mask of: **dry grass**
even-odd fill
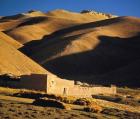
[[[19,94],[26,93],[37,93],[44,94],[44,92],[32,90],[22,89],[17,89],[5,87],[0,87],[0,94],[9,95]]]
[[[89,105],[84,108],[84,111],[90,112],[99,113],[103,110],[103,108],[95,103],[90,103]]]

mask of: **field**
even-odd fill
[[[116,119],[120,118],[127,119],[139,119],[140,117],[140,105],[124,104],[120,102],[115,102],[111,100],[107,102],[107,99],[101,98],[103,99],[87,98],[84,100],[90,100],[92,103],[102,107],[102,111],[97,113],[98,112],[88,112],[84,111],[84,108],[88,105],[82,105],[84,104],[79,105],[72,103],[78,98],[74,97],[67,97],[53,95],[47,95],[45,93],[41,92],[25,90],[17,89],[6,88],[0,87],[0,118],[3,119],[32,119],[36,118],[49,119],[88,119],[92,118],[93,119]],[[34,95],[46,95],[46,99],[47,98],[50,99],[54,98],[53,99],[57,101],[60,100],[60,97],[61,97],[61,102],[70,107],[72,108],[64,109],[53,107],[45,107],[34,105],[32,102],[38,97]],[[124,95],[124,92],[127,91],[128,94],[132,96],[138,100],[138,98],[139,90],[138,90],[119,88],[118,91],[119,91],[118,95]],[[24,97],[25,95],[26,93],[26,97]],[[30,97],[28,97],[29,95],[30,93]],[[139,104],[139,102],[136,103]],[[70,100],[72,101],[67,101]]]

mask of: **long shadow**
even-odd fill
[[[8,16],[7,16],[0,18],[0,22],[6,22],[12,20],[16,20],[24,17],[24,15],[20,14],[16,14],[18,15]]]
[[[84,30],[88,29],[90,32],[90,29],[92,29],[96,27],[104,26],[112,24],[118,22],[123,18],[121,17],[117,17],[119,18],[115,18],[99,21],[87,23],[82,24],[73,26],[68,28],[65,28],[61,30],[59,30],[49,35],[44,36],[41,40],[36,40],[29,42],[23,45],[25,46],[20,49],[19,50],[23,52],[25,54],[29,56],[30,56],[36,52],[39,50],[36,48],[41,47],[43,46],[41,45],[46,45],[46,46],[56,42],[58,41],[58,42],[62,41],[60,40],[63,39],[66,34],[76,31],[81,30],[85,29]]]
[[[73,54],[66,56],[64,56],[48,61],[43,65],[46,69],[63,78],[75,80],[79,80],[94,84],[104,85],[108,85],[113,84],[121,86],[130,86],[139,87],[140,85],[140,80],[139,82],[140,74],[140,35],[138,35],[138,36],[130,38],[108,37],[110,36],[99,36],[100,41],[101,41],[99,45],[94,49],[90,51],[79,53]],[[92,79],[87,77],[92,76]],[[85,79],[81,78],[83,77],[85,76]],[[70,77],[72,76],[73,78]]]
[[[41,90],[45,90],[46,86],[45,88],[45,83],[46,83],[45,79],[47,79],[47,74],[36,74],[24,75],[18,76],[18,77],[13,74],[3,74],[5,75],[0,75],[0,86],[6,87],[19,88],[32,89]]]
[[[43,16],[39,17],[27,18],[26,21],[18,25],[17,27],[20,27],[28,25],[32,25],[36,24],[41,23],[47,20],[47,17],[41,17]]]
[[[46,54],[44,55],[47,56],[49,59],[49,57],[54,55],[64,50],[67,45],[71,43],[69,42],[71,42],[77,39],[84,34],[77,34],[79,35],[75,35],[66,37],[59,38],[55,40],[57,41],[53,42],[49,42],[49,40],[54,40],[52,39],[43,39],[43,41],[37,40],[39,41],[32,41],[26,44],[21,48],[19,50],[28,56],[32,58],[37,61],[37,58],[33,58],[32,55],[38,53],[39,49],[43,50],[41,51],[46,51],[46,48],[49,48],[47,49],[51,48],[51,50],[47,50]],[[61,44],[61,47],[53,47],[51,46],[55,46],[56,43],[56,45]],[[47,58],[45,57],[44,57],[45,59]]]
[[[61,30],[59,30],[48,36],[45,37],[48,38],[52,38],[61,36],[65,36],[63,35],[76,31],[81,30],[85,29],[83,30],[97,27],[103,26],[101,27],[105,26],[110,25],[114,23],[121,22],[119,21],[123,19],[123,17],[118,17],[116,18],[107,19],[99,21],[98,21],[87,23],[82,24],[73,26],[68,28],[65,28]]]

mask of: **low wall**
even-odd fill
[[[74,88],[69,88],[69,90],[67,94],[68,95],[74,96],[85,97],[90,97],[95,94],[116,94],[116,87],[115,86],[109,87],[88,87],[76,86],[72,87]]]
[[[92,95],[92,91],[90,87],[83,87],[79,86],[75,86],[71,88],[69,88],[67,95],[79,97],[91,97]]]
[[[54,76],[56,77],[52,76],[48,76],[47,83],[47,93],[53,94],[57,94],[70,96],[85,97],[90,97],[95,94],[116,94],[116,88],[115,86],[109,87],[87,87],[86,85],[86,87],[78,85],[76,85],[75,86],[74,81],[67,80],[63,79],[59,79],[61,78]]]
[[[74,87],[74,81],[73,81],[62,79],[56,76],[48,76],[47,83],[47,93],[54,94],[58,94],[62,95],[68,92],[70,87]]]

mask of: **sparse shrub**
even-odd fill
[[[69,110],[71,110],[72,107],[70,105],[66,104],[64,105],[64,109]]]
[[[124,118],[129,119],[127,118],[132,119],[139,119],[140,118],[140,114],[136,112],[131,112],[117,109],[113,108],[105,108],[101,113],[109,115],[116,116],[119,118],[124,119]]]
[[[56,99],[61,101],[62,102],[70,104],[73,104],[75,100],[75,98],[71,96],[66,96],[68,97],[64,96],[66,97],[62,96],[58,96]]]
[[[27,98],[35,99],[43,97],[44,95],[40,93],[28,92],[22,92],[14,94],[14,96],[22,97]]]
[[[50,99],[36,99],[33,103],[33,105],[41,106],[46,107],[55,107],[59,108],[64,109],[66,108],[64,104],[64,103],[61,102],[56,100]]]
[[[104,109],[103,108],[95,103],[91,103],[86,107],[85,106],[84,111],[89,112],[99,113],[100,112]]]
[[[92,97],[96,99],[100,99],[114,102],[119,102],[123,99],[122,98],[118,96],[115,96],[111,95],[113,96],[109,95],[108,96],[106,95],[92,95]]]
[[[74,102],[74,104],[79,105],[88,105],[92,102],[86,98],[80,98],[78,99]]]

